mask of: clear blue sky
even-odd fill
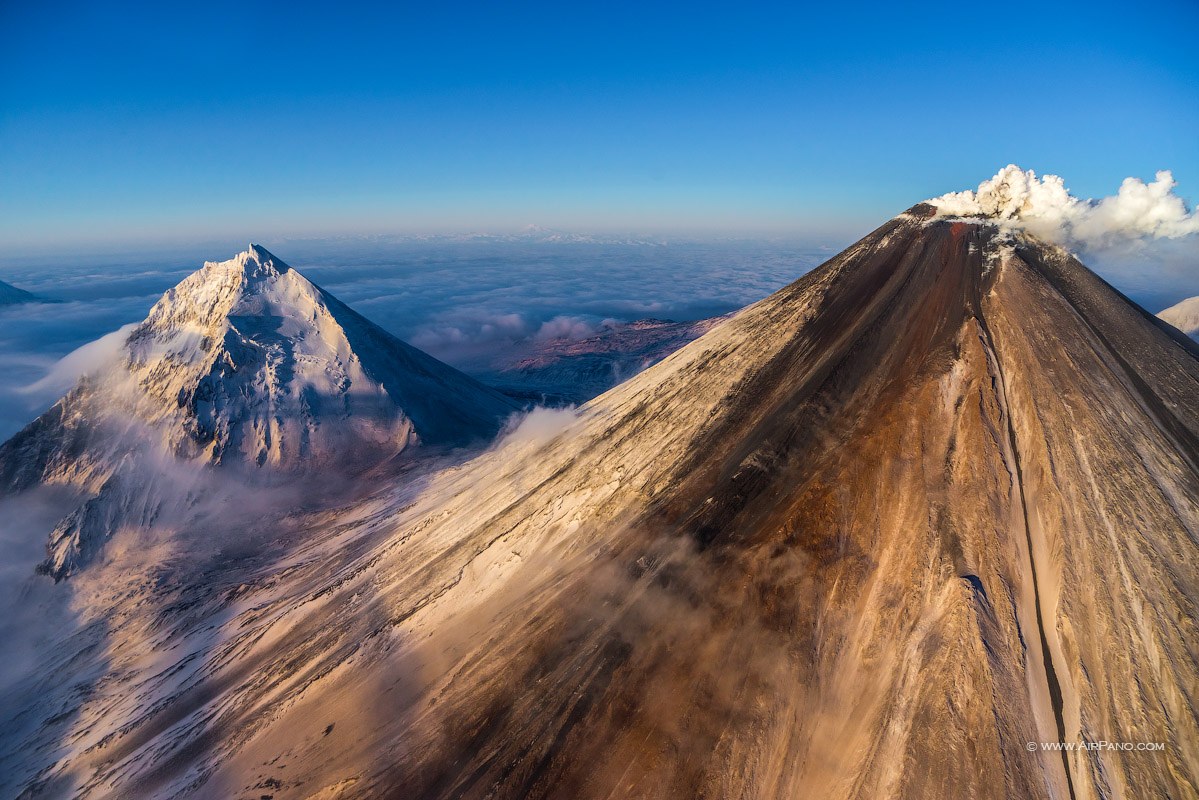
[[[707,4],[325,4],[0,2],[0,247],[54,247],[92,241],[119,243],[218,236],[511,229],[528,223],[577,230],[768,232],[859,231],[927,196],[975,185],[1007,162],[1063,175],[1077,195],[1111,194],[1123,177],[1173,168],[1184,198],[1199,198],[1199,4],[1191,0],[1146,0],[1140,3],[1074,2],[937,3]]]

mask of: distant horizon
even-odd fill
[[[788,243],[830,248],[853,241],[892,218],[888,217],[871,224],[856,227],[846,223],[823,229],[809,228],[748,230],[740,229],[637,228],[631,227],[562,228],[529,223],[522,226],[485,228],[427,228],[319,233],[265,231],[258,233],[241,231],[234,233],[217,232],[196,237],[174,236],[92,239],[74,241],[59,240],[5,246],[0,254],[0,269],[6,263],[57,257],[94,257],[98,258],[182,253],[202,249],[216,248],[223,252],[232,246],[229,256],[253,243],[267,248],[314,244],[408,244],[433,243],[464,244],[472,242],[523,242],[531,244],[611,244],[656,246],[746,242],[751,243]],[[565,237],[559,240],[537,239],[535,234]]]
[[[573,260],[587,248],[692,248],[718,253],[729,249],[750,251],[765,247],[807,253],[825,261],[895,216],[894,215],[851,229],[843,225],[839,232],[741,233],[712,230],[704,232],[622,232],[580,231],[538,227],[539,233],[564,237],[556,240],[529,235],[528,226],[508,230],[353,233],[326,235],[220,235],[191,239],[167,237],[155,240],[68,244],[57,242],[26,248],[0,248],[0,281],[54,298],[60,295],[53,287],[60,282],[54,271],[69,266],[73,270],[90,267],[136,275],[140,270],[189,272],[209,261],[223,261],[245,250],[251,243],[260,245],[294,266],[348,264],[369,261],[392,262],[407,252],[448,253],[454,248],[480,247],[480,252],[506,256],[513,246],[541,250],[553,247]],[[1199,294],[1199,273],[1193,268],[1199,255],[1199,235],[1180,239],[1136,240],[1111,247],[1077,253],[1084,263],[1152,313]]]
[[[959,32],[960,5],[741,8],[716,6],[681,15],[668,7],[525,4],[518,8],[367,5],[345,15],[257,2],[105,9],[88,3],[6,4],[0,10],[0,251],[141,247],[141,243],[411,232],[509,231],[531,223],[566,231],[856,238],[921,199],[974,187],[1008,163],[1063,176],[1077,197],[1108,196],[1130,175],[1149,181],[1157,170],[1173,170],[1182,198],[1198,199],[1199,57],[1193,45],[1199,6],[1183,0],[1133,8],[1116,2],[1006,5],[1007,24],[971,25]]]

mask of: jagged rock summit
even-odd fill
[[[70,571],[116,527],[152,518],[161,510],[155,498],[140,497],[152,486],[162,492],[161,475],[142,474],[148,464],[175,463],[246,468],[262,476],[362,468],[396,455],[417,444],[455,446],[490,439],[516,407],[511,400],[386,333],[257,244],[230,260],[208,263],[164,294],[125,341],[118,359],[93,371],[46,413],[0,448],[0,488],[14,492],[43,483],[77,487],[86,499],[53,535],[49,571],[59,577]]]
[[[509,400],[375,326],[258,245],[225,262],[209,263],[168,292],[127,340],[128,364],[140,389],[141,418],[170,420],[175,433],[171,446],[190,455],[199,454],[216,462],[234,460],[279,466],[320,461],[346,454],[346,444],[376,443],[399,452],[412,439],[428,444],[462,444],[494,435],[505,416],[516,409]]]

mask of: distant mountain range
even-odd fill
[[[645,236],[633,234],[612,234],[563,231],[530,224],[518,230],[497,232],[493,231],[360,235],[347,235],[336,237],[326,237],[319,240],[319,245],[336,247],[352,244],[357,247],[374,243],[390,245],[408,243],[495,243],[615,245],[624,246],[663,246],[675,240],[659,236]],[[312,251],[314,240],[292,239],[287,241],[304,243],[304,250]],[[689,238],[676,241],[691,241]]]
[[[0,280],[0,306],[34,302],[52,302],[24,290],[15,287]]]

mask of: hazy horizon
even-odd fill
[[[483,369],[491,358],[555,329],[576,338],[598,331],[603,320],[629,321],[650,317],[691,320],[727,313],[768,295],[833,254],[829,247],[759,242],[644,244],[434,240],[347,245],[345,240],[310,240],[304,243],[258,243],[384,329],[458,368]],[[58,364],[71,351],[129,324],[141,321],[162,293],[201,266],[202,260],[227,260],[246,248],[245,242],[223,249],[184,250],[167,256],[91,257],[51,260],[52,270],[44,259],[0,262],[0,278],[59,303],[0,306],[0,439],[11,435],[67,390],[83,365]]]
[[[0,251],[72,252],[202,240],[517,229],[529,224],[570,231],[856,238],[921,199],[975,186],[1008,162],[1065,176],[1078,197],[1110,195],[1124,178],[1172,169],[1185,199],[1199,197],[1199,156],[1192,133],[1199,128],[1199,58],[1192,43],[1199,7],[1179,0],[1137,8],[1115,3],[1007,4],[1016,25],[977,25],[952,33],[960,5],[743,9],[717,6],[681,16],[669,8],[532,4],[464,9],[367,4],[351,16],[298,7],[279,14],[265,3],[212,3],[199,8],[148,6],[125,13],[88,4],[5,4],[0,11]]]

